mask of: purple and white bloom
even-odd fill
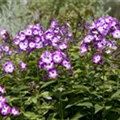
[[[90,35],[88,35],[84,38],[83,42],[86,43],[90,43],[94,40],[94,36]]]
[[[100,26],[97,28],[99,32],[103,35],[107,35],[108,34],[108,30],[110,29],[105,29],[104,26]]]
[[[100,63],[102,59],[102,56],[99,54],[97,54],[93,56],[93,62],[96,64]]]
[[[52,40],[53,36],[54,38],[54,33],[52,33],[52,32],[48,30],[48,31],[45,32],[44,36],[46,40]]]
[[[27,70],[27,68],[26,65],[27,67],[26,63],[25,63],[21,61],[20,66],[22,70]]]
[[[53,20],[50,25],[50,28],[54,29],[55,28],[58,26],[58,22],[55,20]]]
[[[28,47],[28,41],[26,39],[24,42],[20,42],[19,45],[20,49],[24,51],[26,51]]]
[[[106,18],[105,16],[105,21],[107,24],[111,23],[112,19],[112,17],[111,16],[107,16]]]
[[[32,29],[29,28],[25,30],[25,35],[30,36],[32,35]]]
[[[0,101],[0,109],[2,109],[4,104],[4,103]]]
[[[29,48],[31,49],[35,48],[36,45],[35,42],[31,41],[29,43]]]
[[[0,33],[2,37],[3,36],[5,35],[9,33],[8,32],[6,29],[2,29]]]
[[[97,47],[98,50],[101,51],[105,48],[105,46],[103,42],[103,41],[99,42],[96,43]]]
[[[1,86],[0,87],[0,92],[3,94],[7,93],[6,92],[5,88]]]
[[[42,41],[41,37],[36,36],[34,39],[35,43],[37,43],[41,41]]]
[[[56,68],[52,68],[54,69],[50,69],[48,72],[48,77],[51,78],[57,78],[58,75],[57,70]]]
[[[41,61],[39,61],[39,67],[40,69],[44,69],[44,63]]]
[[[55,67],[53,62],[49,63],[44,64],[44,69],[45,69],[49,70],[54,68]]]
[[[41,41],[36,43],[35,42],[36,46],[34,46],[38,49],[39,49],[43,48],[43,42]]]
[[[8,52],[10,50],[9,46],[4,46],[3,49],[3,51]]]
[[[68,59],[64,59],[62,62],[62,64],[66,69],[71,70],[71,65],[69,60]]]
[[[52,42],[52,44],[50,44],[54,47],[57,47],[58,45],[58,43]]]
[[[34,25],[35,24],[30,24],[29,23],[28,28],[32,29]]]
[[[19,45],[20,42],[19,37],[17,34],[13,39],[14,39],[14,43],[15,45]]]
[[[113,45],[111,41],[108,41],[106,45],[108,48],[111,48]]]
[[[24,33],[22,32],[23,33],[19,34],[19,39],[20,41],[24,41],[26,37]]]
[[[60,40],[59,36],[54,36],[51,41],[51,42],[56,43],[58,43]]]
[[[3,67],[6,73],[12,73],[14,70],[14,66],[12,62],[10,61],[9,61],[5,63]]]
[[[52,61],[52,55],[49,51],[45,51],[41,56],[41,61],[45,63],[51,63]]]
[[[61,51],[56,51],[52,53],[53,62],[56,63],[61,63],[63,59],[63,57]]]
[[[37,29],[33,29],[32,33],[33,31],[33,35],[38,35],[39,34],[39,30]]]
[[[3,108],[1,110],[1,114],[4,115],[8,115],[11,111],[11,109],[9,105],[3,104]]]
[[[14,107],[12,107],[11,110],[11,114],[14,116],[19,115],[21,113]]]
[[[105,25],[105,19],[102,17],[100,17],[95,23],[97,27],[102,26],[104,23]]]
[[[10,55],[14,52],[10,50],[7,52],[5,53],[8,55]]]
[[[120,38],[120,30],[116,30],[112,33],[113,37],[114,38]]]
[[[8,101],[6,97],[5,99],[3,96],[0,96],[0,102],[4,103]]]
[[[68,48],[68,44],[65,42],[63,42],[59,44],[59,49],[62,50],[67,49]]]
[[[80,46],[80,54],[82,55],[88,52],[88,46],[84,44]]]

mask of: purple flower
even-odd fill
[[[2,96],[0,96],[0,102],[4,103],[7,102],[7,99]]]
[[[56,63],[61,63],[63,59],[63,57],[61,51],[54,51],[52,54],[53,62]]]
[[[120,38],[120,30],[116,30],[112,33],[113,37],[114,38]]]
[[[94,39],[95,38],[91,35],[88,35],[84,38],[83,42],[86,43],[91,43]]]
[[[7,93],[6,92],[5,88],[1,86],[0,87],[0,92],[3,94]]]
[[[22,70],[27,70],[26,65],[27,64],[21,61],[20,66]]]
[[[62,62],[62,64],[66,69],[71,70],[71,65],[69,60],[68,59],[64,59]]]
[[[26,37],[24,32],[22,31],[19,35],[19,39],[20,41],[24,41]]]
[[[29,48],[31,49],[35,48],[36,45],[35,42],[31,41],[29,43]]]
[[[14,43],[15,45],[19,45],[20,42],[19,37],[17,34],[13,39],[14,39]]]
[[[25,35],[30,36],[32,35],[32,29],[28,28],[25,30]]]
[[[56,20],[52,20],[51,25],[50,23],[50,28],[55,29],[59,24]]]
[[[2,36],[7,34],[9,32],[5,29],[2,29],[0,33],[1,35]]]
[[[26,51],[28,47],[28,41],[26,39],[24,42],[20,42],[19,45],[20,49],[24,51]]]
[[[83,43],[80,47],[80,54],[82,55],[88,52],[88,46],[84,44]]]
[[[12,107],[11,110],[12,115],[15,116],[20,114],[20,112],[14,107]]]
[[[93,62],[96,64],[100,63],[102,59],[102,56],[99,54],[97,54],[93,56]]]
[[[42,38],[37,36],[36,36],[34,39],[35,43],[37,43],[43,40],[40,39]]]
[[[68,44],[65,42],[63,42],[59,44],[59,49],[62,50],[67,49],[68,48]]]
[[[19,32],[18,35],[17,34],[14,38],[14,44],[17,45],[19,45],[17,46],[21,49],[19,50],[26,51],[30,51],[30,52],[36,48],[38,49],[43,47],[40,46],[43,46],[41,42],[42,41],[43,43],[44,39],[41,37],[43,36],[43,32],[41,28],[42,28],[40,24],[34,24],[36,25],[31,24],[27,26],[29,27],[28,28],[24,30]]]
[[[44,63],[41,61],[39,61],[39,68],[42,69],[44,68]]]
[[[57,70],[56,68],[52,68],[54,69],[50,69],[48,72],[48,77],[51,78],[57,78],[58,75]]]
[[[2,37],[3,40],[7,40],[9,35],[7,30],[6,29],[2,29],[0,33]]]
[[[10,61],[9,61],[5,63],[3,67],[6,73],[12,73],[14,70],[14,66],[12,62]]]
[[[0,110],[3,108],[4,102],[1,102],[0,100]]]
[[[101,51],[105,48],[106,42],[107,41],[103,40],[101,41],[96,43],[97,48],[100,52]]]
[[[8,47],[10,46],[3,46],[3,51],[8,52],[10,48]]]
[[[36,43],[35,42],[36,46],[34,46],[38,49],[39,49],[43,48],[43,42],[41,41]]]
[[[3,106],[1,110],[1,114],[4,115],[8,115],[11,111],[11,109],[9,105],[3,104]]]
[[[44,69],[45,69],[49,70],[54,68],[54,63],[52,62],[50,63],[48,63],[44,64]]]
[[[33,29],[33,35],[38,35],[39,34],[39,30],[37,29]]]
[[[52,46],[57,46],[57,44],[58,44],[60,40],[60,36],[54,36],[51,41],[52,42]]]
[[[51,63],[52,59],[52,55],[49,51],[45,51],[41,56],[41,61],[45,63]]]
[[[52,40],[53,36],[54,38],[54,34],[51,30],[47,30],[44,35],[44,38],[47,40]]]

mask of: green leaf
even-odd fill
[[[103,108],[103,106],[98,105],[100,104],[95,104],[95,114],[102,110]]]
[[[57,113],[53,113],[51,114],[50,114],[47,120],[58,120],[54,117],[58,114]]]
[[[34,120],[38,118],[38,114],[37,116],[34,112],[27,112],[23,113],[25,117],[30,118],[28,119]]]
[[[41,97],[46,98],[46,99],[50,97],[50,93],[48,91],[44,91],[46,92],[41,93]]]
[[[115,99],[120,98],[120,90],[116,91],[111,97],[113,99]]]
[[[57,81],[48,81],[50,82],[46,82],[41,86],[41,90],[42,89],[49,86],[50,85],[56,82]]]
[[[77,113],[70,119],[73,120],[78,120],[83,117],[85,116],[85,114]]]
[[[82,102],[84,103],[79,103],[75,106],[84,106],[88,108],[89,108],[93,106],[91,102]]]

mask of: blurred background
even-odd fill
[[[41,23],[46,27],[48,26],[51,19],[56,18],[58,21],[63,22],[68,21],[72,27],[72,31],[74,36],[76,39],[77,41],[77,34],[83,34],[85,30],[84,28],[85,28],[86,23],[90,23],[95,19],[96,19],[101,16],[104,16],[108,14],[115,17],[120,18],[119,10],[120,8],[120,0],[0,0],[0,29],[6,28],[7,29],[14,35],[18,32],[26,27],[27,27],[28,24],[33,23],[37,23],[37,22]],[[78,30],[81,32],[77,33],[77,31]]]

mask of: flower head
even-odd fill
[[[3,67],[6,73],[12,73],[14,70],[14,66],[12,62],[10,61],[9,61],[5,63]]]
[[[102,56],[99,54],[97,54],[93,56],[93,62],[96,64],[100,63],[102,59]]]

